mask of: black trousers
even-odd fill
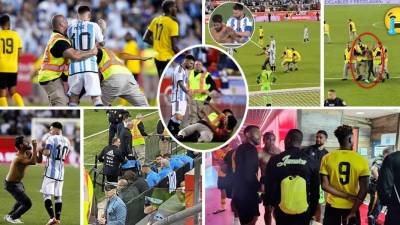
[[[109,145],[113,144],[112,143],[112,139],[115,137],[118,132],[118,123],[110,123],[109,128]]]
[[[304,213],[295,215],[288,215],[281,211],[279,207],[276,207],[274,211],[275,219],[276,221],[276,225],[309,225],[311,220],[311,218],[308,213]]]
[[[346,224],[346,219],[349,214],[351,210],[352,209],[344,209],[334,208],[328,204],[326,204],[324,217],[323,221],[323,225],[341,225],[343,221],[343,225],[359,225],[361,224],[360,215],[359,211],[357,211],[355,219]]]
[[[154,59],[155,61],[156,66],[158,73],[158,75],[160,78],[165,68],[169,62],[169,60],[167,61],[160,61],[156,59]]]
[[[17,219],[19,218],[32,207],[32,203],[30,198],[26,195],[25,191],[24,186],[21,182],[12,182],[4,181],[4,189],[8,191],[13,197],[16,201],[16,202],[12,208],[12,210],[7,214],[10,215],[12,219]]]
[[[398,203],[397,205],[387,206],[388,208],[387,210],[387,214],[385,218],[385,222],[384,225],[398,225],[400,220],[400,212],[399,214],[400,209],[400,205]]]

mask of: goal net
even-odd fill
[[[320,87],[308,87],[306,88],[283,89],[281,90],[263,91],[249,92],[249,106],[265,106],[270,103],[273,106],[320,106]]]

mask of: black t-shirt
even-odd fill
[[[265,200],[273,205],[277,207],[281,198],[281,194],[280,185],[282,180],[289,176],[299,176],[305,179],[307,183],[307,192],[309,207],[309,213],[313,214],[318,203],[320,191],[319,186],[320,185],[319,172],[320,163],[310,157],[301,149],[293,147],[287,149],[278,155],[272,157],[269,161],[266,168],[264,183],[266,191]]]
[[[336,99],[326,99],[324,102],[324,106],[332,107],[337,106],[346,106],[346,105],[343,99],[339,98],[334,98]]]
[[[381,168],[379,172],[378,185],[378,191],[379,197],[383,204],[387,206],[395,211],[395,209],[400,209],[400,199],[398,199],[395,189],[396,188],[398,194],[400,195],[400,151],[397,151],[386,156],[384,160]]]
[[[101,62],[103,54],[103,51],[100,49],[98,49],[97,58],[97,64],[99,64]]]
[[[258,191],[260,184],[257,177],[258,171],[258,155],[257,150],[255,146],[249,143],[243,143],[237,147],[235,152],[236,154],[234,159],[236,167],[235,169],[234,178],[233,190],[235,194],[238,198],[242,199],[250,194]]]
[[[72,47],[66,40],[58,40],[53,46],[50,50],[50,53],[56,58],[62,58],[63,56],[63,52],[68,49]]]

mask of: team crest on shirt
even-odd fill
[[[277,167],[282,167],[288,165],[305,165],[307,162],[307,160],[299,159],[290,159],[290,155],[288,155],[282,158],[282,162],[277,163]]]

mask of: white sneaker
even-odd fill
[[[49,220],[46,225],[52,225],[56,224],[56,220],[57,219],[53,218]]]
[[[5,221],[6,221],[13,224],[23,224],[23,222],[19,219],[15,219],[13,220],[10,215],[8,215],[5,217]]]

